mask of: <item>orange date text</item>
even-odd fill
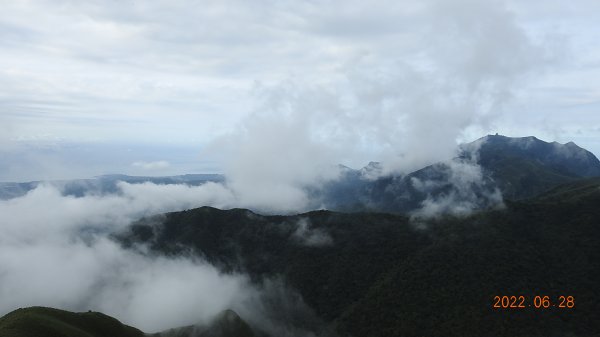
[[[564,309],[573,309],[575,306],[575,298],[572,296],[566,296],[562,295],[555,297],[540,295],[529,297],[521,295],[514,296],[494,296],[493,301],[493,309],[524,309],[528,308],[541,309],[559,308]]]

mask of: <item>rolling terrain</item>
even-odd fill
[[[132,225],[129,231],[118,236],[124,245],[132,248],[146,243],[154,254],[178,255],[190,250],[226,271],[240,271],[250,274],[256,282],[269,277],[282,276],[291,287],[298,290],[308,305],[342,336],[439,336],[482,336],[494,330],[493,336],[600,336],[600,324],[597,319],[600,277],[600,208],[600,179],[593,178],[564,185],[536,198],[520,201],[509,201],[504,209],[479,212],[466,217],[445,217],[415,223],[405,216],[376,213],[344,213],[317,211],[291,216],[263,216],[244,209],[220,210],[206,207],[170,214],[161,222],[142,220]],[[560,296],[574,296],[576,303],[575,309],[553,307],[548,309],[529,307],[518,309],[493,308],[494,296],[524,296],[530,306],[535,296],[549,296],[556,305]],[[306,239],[317,236],[330,239],[318,241]]]

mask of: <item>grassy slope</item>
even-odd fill
[[[142,332],[129,326],[124,325],[117,320],[109,316],[96,312],[74,313],[56,309],[41,307],[32,307],[30,308],[18,309],[0,318],[0,336],[5,337],[141,337],[145,335]]]

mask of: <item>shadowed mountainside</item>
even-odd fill
[[[172,329],[158,333],[148,335],[148,337],[249,337],[262,336],[256,334],[248,324],[235,312],[231,310],[225,310],[215,317],[211,323],[205,326],[201,325],[194,325]]]
[[[379,163],[372,163],[360,170],[355,170],[345,167],[340,167],[340,179],[329,183],[321,191],[313,191],[313,197],[318,198],[329,209],[348,212],[357,211],[365,211],[399,213],[409,213],[426,206],[428,202],[455,204],[463,204],[467,211],[493,208],[500,203],[502,199],[519,200],[533,197],[561,184],[584,178],[600,176],[600,161],[590,152],[570,142],[566,144],[548,143],[533,137],[512,138],[499,135],[489,135],[470,143],[461,145],[458,157],[448,162],[436,163],[405,175],[391,174],[372,179],[381,168]],[[451,209],[441,209],[442,213],[461,213]]]
[[[205,207],[184,212],[170,213],[160,223],[154,219],[140,220],[118,236],[124,245],[134,249],[137,244],[148,244],[154,254],[177,255],[191,251],[226,270],[248,272],[256,282],[268,277],[280,276],[293,288],[298,290],[308,305],[343,336],[483,336],[600,336],[600,323],[597,319],[600,276],[600,179],[596,178],[563,185],[537,198],[523,201],[508,201],[505,209],[481,212],[465,217],[446,217],[415,223],[403,216],[386,214],[364,213],[346,214],[327,211],[318,211],[292,216],[262,216],[241,208],[227,211]],[[534,296],[549,296],[556,305],[560,296],[574,296],[577,308],[521,309],[493,309],[494,296],[525,296],[528,305],[532,305]],[[329,239],[310,240],[311,236]]]
[[[196,254],[216,264],[223,272],[240,271],[248,273],[256,283],[275,277],[281,278],[290,288],[298,291],[304,300],[326,324],[313,326],[315,335],[328,336],[335,330],[339,336],[565,336],[600,336],[600,323],[597,319],[600,277],[600,177],[561,185],[534,199],[508,202],[505,209],[481,212],[465,217],[445,217],[414,223],[404,216],[372,213],[345,214],[327,211],[318,211],[292,216],[263,216],[243,209],[221,210],[205,207],[184,212],[168,213],[163,218],[143,219],[115,237],[132,250],[143,244],[150,248],[150,254]],[[142,332],[98,312],[74,313],[48,308],[35,307],[13,311],[0,319],[0,337],[142,336]],[[192,326],[172,329],[154,337],[258,336],[236,313],[227,311],[207,326]],[[525,308],[494,308],[494,296],[524,296]],[[553,305],[548,308],[535,308],[534,296],[547,296]],[[574,308],[559,308],[560,296],[573,296]],[[282,321],[288,317],[283,306],[278,308]]]
[[[489,135],[470,143],[461,145],[455,159],[437,163],[406,174],[395,173],[381,176],[382,164],[373,162],[358,171],[339,165],[339,178],[324,183],[318,186],[304,186],[311,204],[306,209],[324,208],[344,212],[382,212],[430,216],[440,214],[463,214],[475,210],[490,209],[502,204],[503,199],[518,200],[533,197],[561,184],[587,177],[600,176],[600,162],[593,154],[571,142],[564,144],[544,142],[534,137],[513,138],[497,135]],[[226,177],[216,174],[194,174],[166,177],[138,177],[114,174],[90,179],[46,182],[59,188],[62,194],[77,197],[90,194],[101,195],[119,193],[119,181],[135,184],[147,182],[157,184],[182,184],[196,186],[209,182],[226,183]],[[8,199],[21,196],[38,186],[41,182],[13,183],[0,183],[0,199]]]

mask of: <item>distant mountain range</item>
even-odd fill
[[[78,196],[82,196],[87,193],[100,194],[105,194],[114,193],[118,190],[117,183],[121,181],[126,183],[137,184],[147,182],[157,184],[184,184],[192,186],[197,186],[207,182],[224,182],[224,176],[219,174],[190,174],[174,176],[157,177],[143,176],[131,176],[119,174],[112,174],[108,175],[104,175],[89,179],[83,179],[52,181],[45,182],[61,188],[64,195]],[[0,182],[0,200],[5,200],[25,195],[29,191],[35,189],[42,181],[33,181],[31,182]]]
[[[408,213],[426,206],[428,202],[442,204],[463,205],[465,211],[490,208],[500,203],[503,199],[516,200],[532,197],[561,184],[583,178],[600,176],[600,161],[590,152],[570,142],[566,144],[544,142],[534,137],[513,138],[497,135],[489,135],[460,147],[459,155],[451,161],[437,163],[405,175],[396,175],[392,174],[373,179],[381,169],[379,163],[372,163],[358,171],[345,167],[341,168],[341,179],[330,182],[324,189],[313,192],[313,197],[328,209],[343,211],[379,211],[395,213]],[[453,213],[451,209],[442,210]]]
[[[427,215],[431,213],[443,213],[459,214],[482,209],[490,209],[502,204],[503,200],[518,200],[535,196],[558,185],[583,178],[600,176],[600,161],[590,152],[570,142],[565,144],[545,142],[534,137],[513,138],[497,135],[488,135],[473,142],[461,145],[457,157],[447,162],[439,162],[410,173],[381,175],[383,165],[373,161],[363,168],[356,170],[339,165],[340,177],[316,188],[306,187],[311,204],[309,208],[316,209],[321,208],[345,212],[365,211],[404,214],[411,213]],[[134,184],[148,182],[159,184],[184,184],[196,186],[209,182],[226,183],[226,177],[219,174],[193,174],[163,177],[140,177],[114,174],[87,179],[48,182],[62,189],[64,195],[82,196],[87,193],[102,194],[118,192],[117,182],[121,181]],[[40,182],[0,183],[0,199],[8,199],[21,196],[38,186]]]

